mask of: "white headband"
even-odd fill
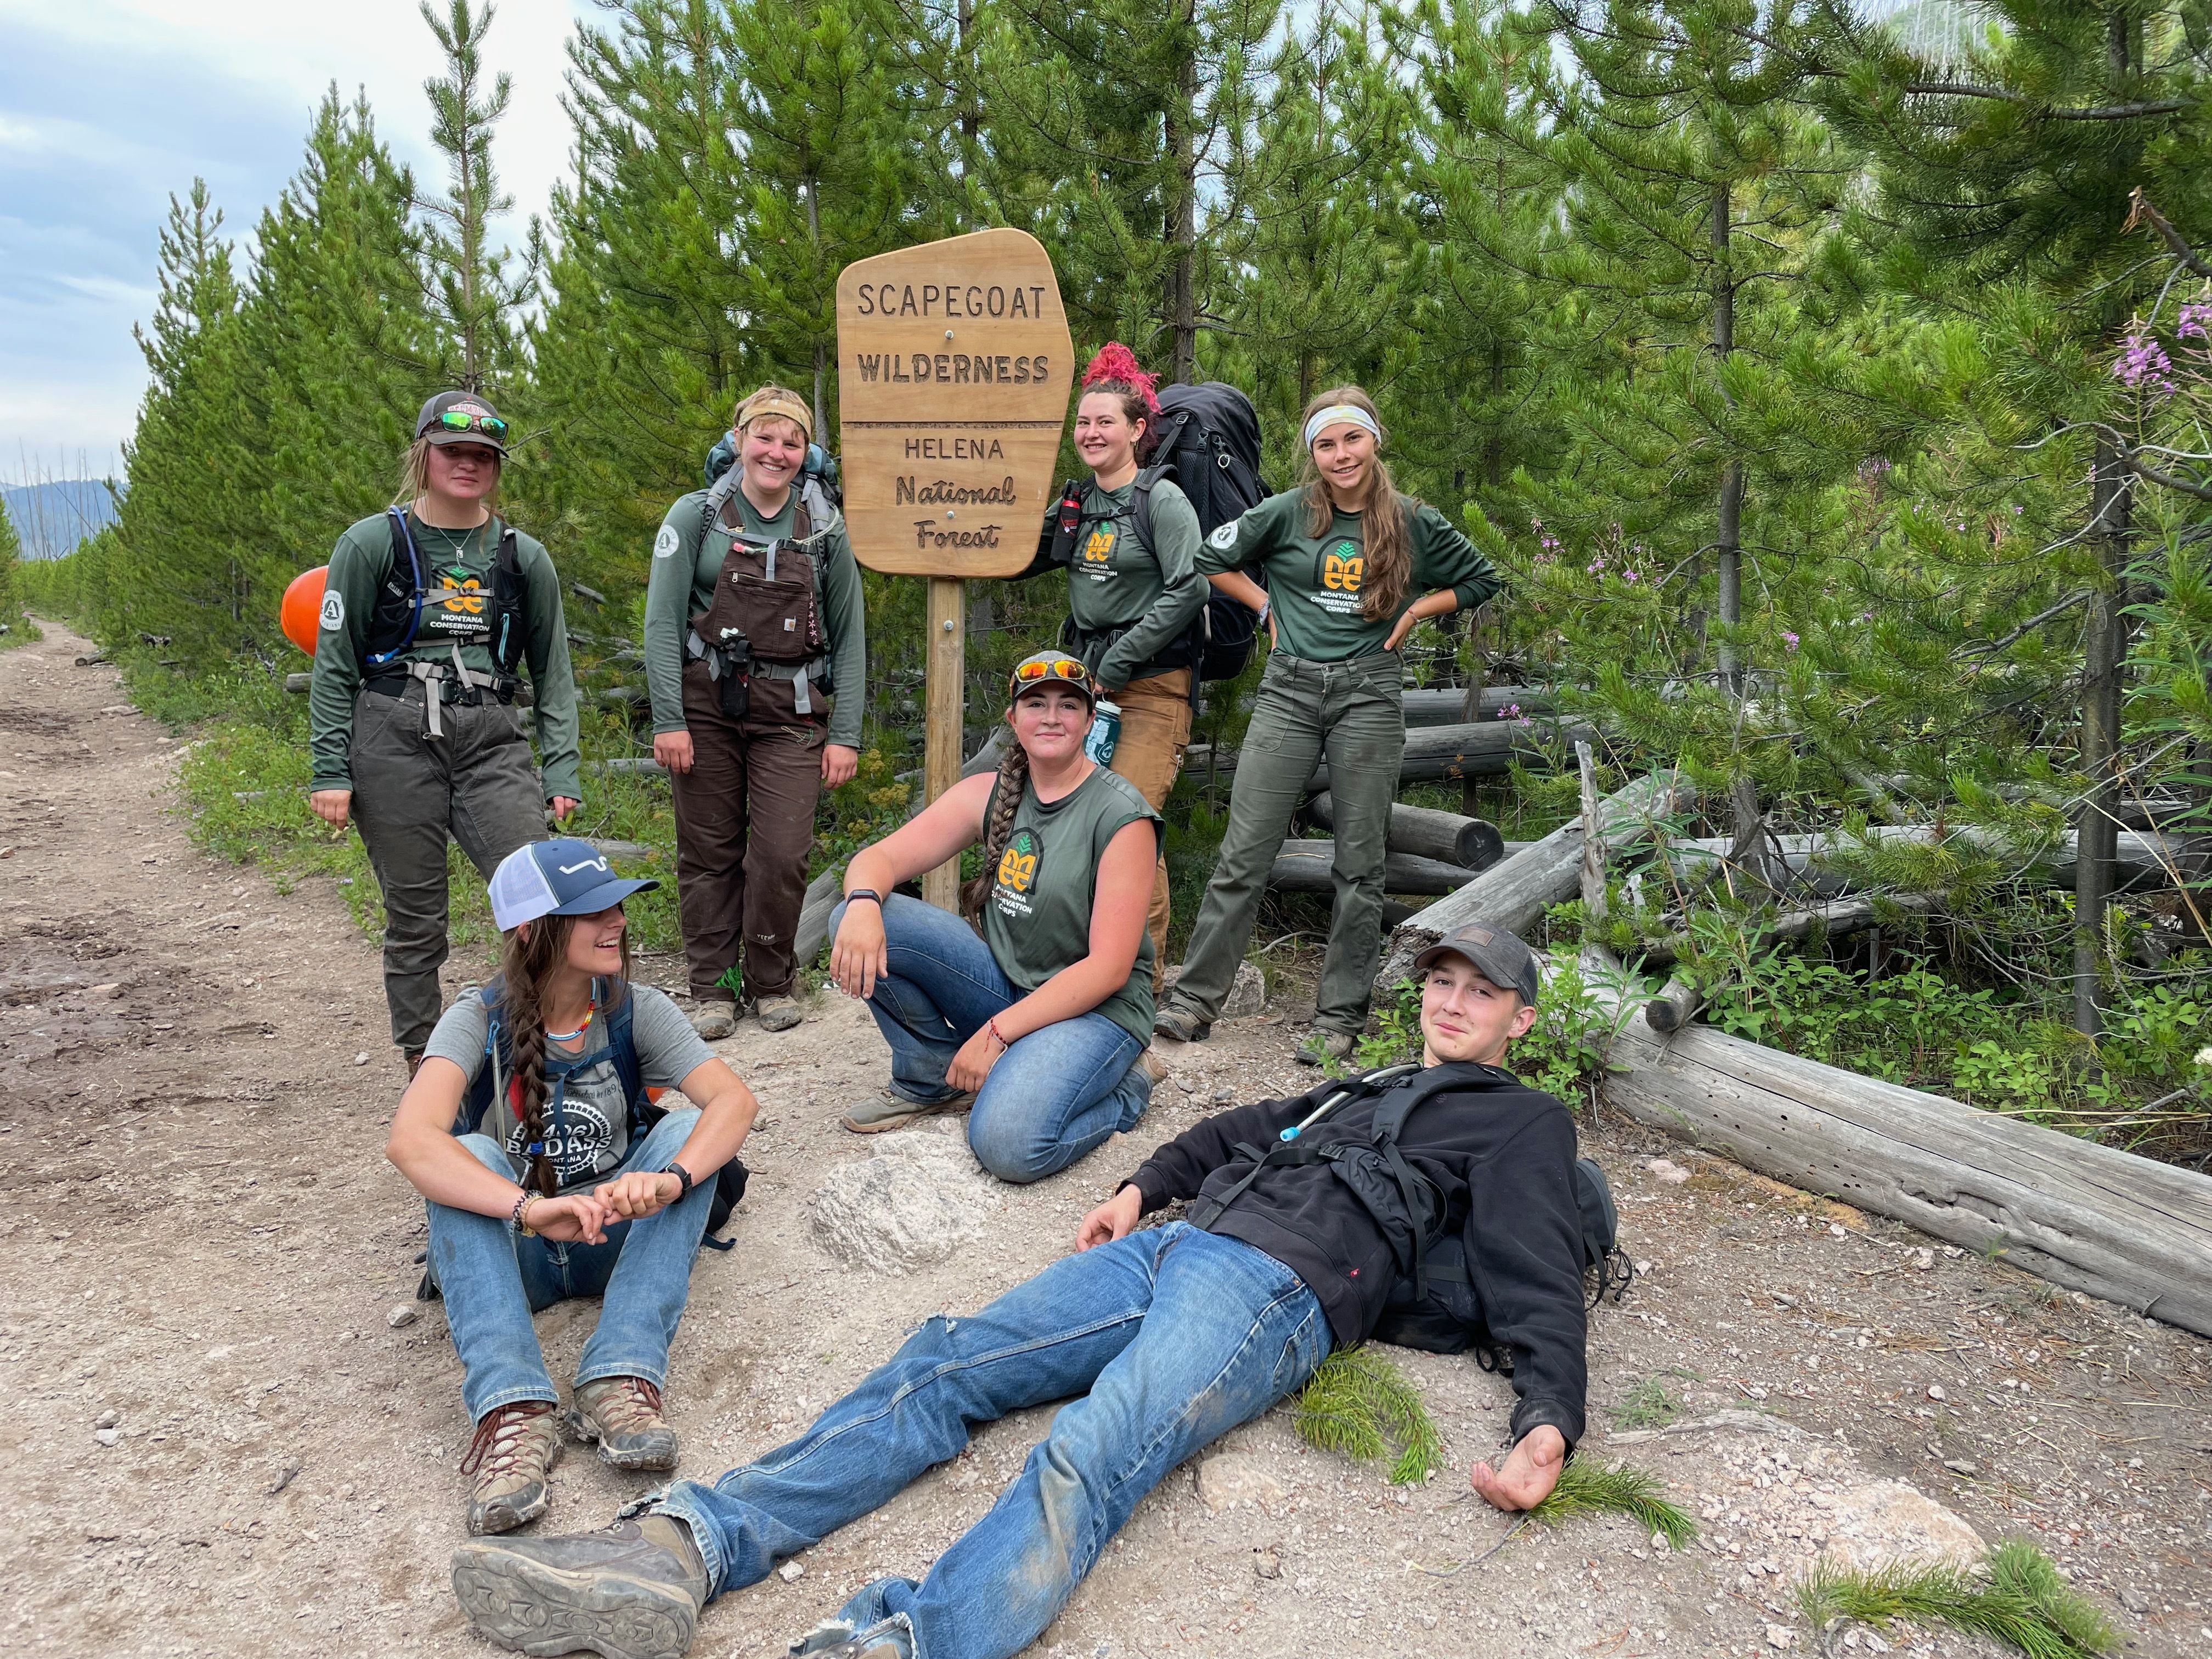
[[[1383,434],[1374,416],[1355,405],[1340,404],[1328,406],[1316,412],[1304,425],[1304,446],[1310,448],[1322,431],[1331,425],[1347,422],[1368,430],[1380,442]]]

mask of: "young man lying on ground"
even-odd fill
[[[1079,1226],[1076,1251],[970,1317],[935,1316],[799,1439],[711,1484],[678,1482],[598,1534],[470,1542],[453,1555],[455,1591],[470,1622],[500,1644],[538,1656],[588,1649],[612,1659],[673,1659],[689,1646],[701,1607],[874,1509],[967,1445],[971,1425],[1051,1401],[1070,1400],[994,1507],[940,1557],[921,1581],[878,1579],[792,1652],[849,1659],[1005,1659],[1026,1649],[1050,1623],[1141,1499],[1174,1466],[1300,1388],[1333,1346],[1363,1341],[1381,1317],[1400,1266],[1382,1224],[1330,1158],[1254,1164],[1343,1085],[1326,1084],[1308,1096],[1226,1111],[1164,1146]],[[1464,1223],[1468,1261],[1489,1334],[1514,1359],[1513,1447],[1498,1467],[1474,1466],[1474,1489],[1499,1509],[1528,1509],[1548,1495],[1584,1422],[1584,1318],[1573,1123],[1562,1104],[1498,1069],[1509,1043],[1533,1024],[1539,981],[1534,954],[1513,934],[1475,925],[1422,953],[1424,1067],[1451,1065],[1466,1079],[1407,1116],[1397,1151]],[[1369,1127],[1392,1096],[1389,1086],[1355,1097],[1297,1138],[1302,1148],[1371,1146]],[[1189,1199],[1192,1218],[1135,1232],[1141,1214]]]

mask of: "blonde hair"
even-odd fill
[[[1362,514],[1364,569],[1360,586],[1362,617],[1370,622],[1394,618],[1405,602],[1411,584],[1412,563],[1407,503],[1401,501],[1389,471],[1378,452],[1370,464],[1364,500],[1354,509]],[[1310,511],[1309,536],[1318,537],[1328,532],[1335,507],[1308,447],[1300,458],[1300,481],[1305,489]],[[1358,386],[1344,385],[1324,391],[1311,400],[1300,417],[1300,428],[1317,413],[1333,404],[1348,404],[1364,410],[1375,420],[1379,433],[1383,429],[1379,413],[1369,395]]]
[[[416,438],[403,457],[399,496],[393,504],[407,507],[429,491],[428,456],[433,446],[427,436]],[[504,458],[493,449],[495,472],[493,484],[483,498],[487,509],[497,510],[500,479],[503,473]]]
[[[738,404],[733,416],[732,430],[741,433],[753,424],[773,418],[788,421],[798,428],[803,443],[813,442],[812,419],[805,402],[797,392],[774,383],[765,383]]]

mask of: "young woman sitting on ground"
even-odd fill
[[[565,1426],[617,1468],[665,1470],[677,1466],[677,1439],[660,1413],[668,1349],[687,1299],[689,1278],[722,1167],[737,1155],[757,1112],[757,1100],[659,990],[631,985],[623,900],[657,882],[619,879],[588,842],[564,838],[520,848],[500,864],[489,885],[494,915],[504,934],[501,971],[491,984],[462,995],[438,1023],[392,1123],[386,1155],[428,1200],[430,1267],[465,1371],[464,1401],[477,1430],[461,1472],[475,1478],[468,1516],[471,1534],[501,1533],[532,1521],[548,1507],[547,1476],[561,1451],[554,1388],[532,1325],[532,1313],[573,1296],[603,1296],[603,1311],[581,1356]],[[646,1100],[647,1087],[679,1087],[696,1107],[659,1114]]]
[[[848,994],[866,999],[892,1051],[891,1085],[844,1119],[847,1128],[868,1133],[902,1126],[925,1114],[969,1109],[969,1141],[982,1165],[1006,1181],[1027,1183],[1057,1171],[1140,1119],[1150,1103],[1151,1079],[1140,1066],[1153,1018],[1152,945],[1145,925],[1160,846],[1160,817],[1131,783],[1084,756],[1096,692],[1085,665],[1059,652],[1042,652],[1018,664],[1010,679],[1012,743],[997,773],[963,780],[902,829],[854,856],[844,876],[845,899],[833,920],[832,976]],[[979,921],[981,937],[957,916],[891,890],[982,842],[982,872],[963,890],[963,913]]]

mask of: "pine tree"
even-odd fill
[[[468,0],[448,0],[444,16],[427,0],[421,0],[420,11],[447,58],[446,75],[423,83],[433,112],[431,141],[448,161],[447,188],[441,197],[418,196],[415,204],[425,226],[424,249],[435,314],[447,343],[448,359],[443,377],[450,385],[496,397],[523,371],[516,358],[517,314],[534,299],[543,252],[538,224],[533,219],[520,257],[493,244],[492,221],[514,206],[500,188],[491,152],[492,132],[511,101],[511,76],[501,71],[485,90],[482,47],[496,13],[490,4],[473,13]]]
[[[2089,480],[2075,532],[2051,549],[2046,571],[2056,583],[2087,586],[2077,765],[2089,787],[2080,812],[2073,969],[2074,1022],[2086,1036],[2100,1030],[2122,752],[2120,722],[2132,538],[2132,480],[2117,445],[2097,433],[2123,391],[2107,368],[2129,321],[2166,275],[2124,232],[2133,191],[2145,189],[2187,241],[2201,245],[2212,229],[2212,190],[2201,110],[2211,50],[2194,9],[2132,0],[1995,0],[1983,9],[1990,27],[1954,70],[1931,65],[1893,33],[1865,22],[1835,0],[1825,0],[1824,102],[1832,120],[1874,158],[1887,280],[1927,314],[1972,319],[1989,370],[1981,398],[1961,384],[1964,421],[1996,455],[2041,444],[2060,428],[2039,464],[2057,470],[2079,464]]]

